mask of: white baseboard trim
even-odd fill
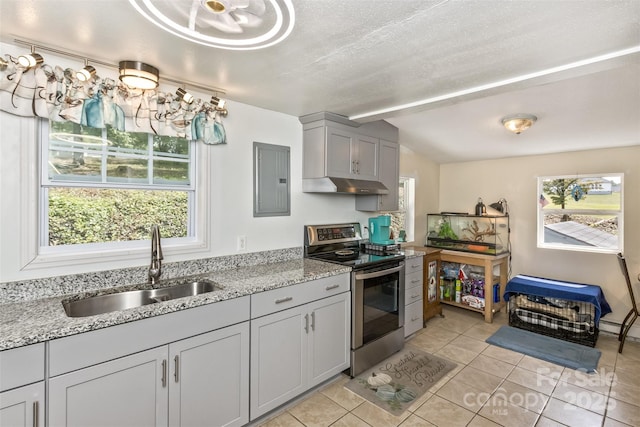
[[[621,323],[612,322],[601,319],[599,323],[599,328],[601,332],[606,332],[618,335],[621,327]],[[633,339],[640,342],[640,317],[634,323],[627,335],[627,339]]]

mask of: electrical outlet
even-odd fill
[[[246,236],[242,235],[237,237],[237,251],[245,251],[246,249]]]

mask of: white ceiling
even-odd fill
[[[0,36],[4,42],[22,39],[111,63],[126,59],[140,60],[158,67],[161,74],[212,87],[223,88],[228,99],[297,116],[323,111],[341,114],[362,122],[382,118],[400,128],[402,143],[440,163],[475,160],[640,144],[640,1],[636,0],[366,0],[293,0],[296,22],[292,34],[279,45],[260,50],[236,51],[216,49],[189,42],[161,30],[137,13],[127,0],[0,0]],[[522,135],[511,134],[500,126],[500,117],[514,113],[537,114],[539,121]],[[589,66],[585,62],[595,58],[599,61]]]

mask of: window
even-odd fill
[[[414,241],[414,198],[415,178],[400,177],[399,186],[399,208],[397,212],[390,213],[391,217],[391,229],[395,238],[400,237],[402,231],[404,231],[406,235],[403,241]]]
[[[194,164],[194,143],[182,138],[119,131],[110,127],[104,129],[92,128],[69,122],[43,122],[42,143],[40,245],[42,251],[52,247],[147,240],[151,226],[159,223],[163,238],[189,238],[194,236],[193,220],[195,199]]]
[[[538,247],[547,248],[610,253],[623,252],[623,174],[603,174],[601,175],[583,175],[543,177],[538,177]]]

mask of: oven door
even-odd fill
[[[404,262],[393,263],[393,267],[386,266],[379,266],[375,268],[358,270],[353,272],[352,305],[352,349],[357,349],[402,327],[404,323]]]

